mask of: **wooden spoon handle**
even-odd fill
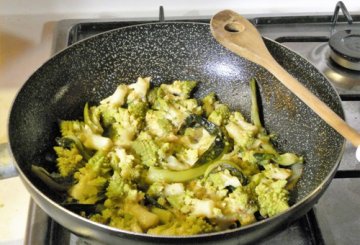
[[[360,146],[360,135],[356,130],[351,127],[340,117],[323,102],[313,94],[302,84],[292,76],[276,62],[268,50],[260,34],[254,26],[245,18],[230,10],[225,10],[216,14],[212,19],[210,24],[212,33],[217,41],[234,53],[262,66],[270,72],[291,91],[307,105],[328,124],[336,130],[340,134],[355,146]]]
[[[280,81],[291,91],[307,105],[329,125],[333,128],[346,139],[351,142],[355,146],[360,146],[360,134],[356,130],[351,127],[322,101],[312,93],[302,84],[285,70],[276,61],[270,66],[265,67]]]

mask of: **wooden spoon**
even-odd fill
[[[257,30],[247,19],[236,13],[230,10],[225,10],[218,13],[212,18],[210,23],[211,31],[216,40],[225,47],[236,54],[245,58],[265,68],[270,72],[291,91],[307,105],[327,123],[345,138],[357,147],[356,157],[359,162],[360,160],[360,134],[350,126],[323,102],[313,94],[276,62],[266,47],[260,34]]]

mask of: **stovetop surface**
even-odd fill
[[[320,199],[318,203],[309,213],[293,223],[279,233],[264,239],[260,244],[277,244],[282,243],[291,244],[356,244],[360,239],[360,233],[358,229],[360,225],[360,216],[354,214],[360,213],[360,164],[355,159],[355,149],[347,142],[339,170],[334,179],[325,193]],[[311,62],[326,75],[326,69],[322,70],[324,65],[319,65],[319,59],[328,55],[326,43],[329,39],[331,19],[331,15],[324,16],[302,16],[248,17],[257,27],[262,35],[279,42],[298,53]],[[157,22],[157,19],[105,19],[101,20],[68,20],[60,21],[57,26],[57,37],[52,45],[55,53],[69,45],[102,32],[130,25],[139,24],[146,22]],[[44,212],[33,203],[29,215],[28,227],[35,227],[27,235],[26,244],[89,244],[89,242],[79,238],[69,232],[47,216]],[[360,132],[360,79],[350,84],[333,84],[341,96],[347,122]],[[185,21],[209,23],[210,17],[196,17]],[[348,28],[348,24],[340,17],[336,29],[341,30]],[[353,16],[353,26],[360,29],[360,15]],[[346,70],[347,75],[354,75],[359,77],[359,73]],[[180,18],[173,18],[164,21],[185,20]]]

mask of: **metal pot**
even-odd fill
[[[318,199],[332,180],[343,152],[344,139],[318,117],[264,69],[229,52],[215,41],[211,35],[209,25],[196,23],[156,23],[127,27],[104,33],[78,43],[55,55],[35,72],[19,91],[12,108],[9,121],[9,137],[11,150],[20,176],[35,202],[56,221],[77,235],[104,243],[111,244],[123,242],[127,244],[152,243],[178,244],[209,243],[236,244],[253,242],[279,229],[306,213]],[[120,230],[90,221],[62,207],[59,202],[62,198],[31,173],[30,166],[35,163],[51,171],[55,169],[46,159],[46,155],[55,143],[55,137],[59,134],[58,119],[75,119],[81,117],[85,102],[98,102],[103,98],[110,95],[119,83],[132,83],[140,76],[151,76],[154,85],[175,80],[194,80],[200,82],[195,96],[199,98],[213,90],[222,101],[230,105],[231,109],[240,110],[246,117],[250,116],[250,95],[247,81],[256,76],[260,88],[264,124],[266,129],[278,136],[274,144],[282,151],[293,151],[305,157],[305,167],[303,176],[291,194],[291,208],[284,213],[248,226],[222,232],[185,237],[164,237],[141,234]],[[266,44],[272,54],[281,65],[342,117],[343,112],[339,96],[324,76],[303,58],[276,42],[266,39]]]

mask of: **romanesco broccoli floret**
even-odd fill
[[[141,233],[144,232],[135,216],[131,214],[122,212],[120,210],[117,212],[113,212],[109,214],[106,214],[106,216],[110,216],[111,217],[110,220],[109,225],[116,228],[125,230],[129,230],[129,231]],[[107,209],[104,213],[109,212]],[[122,215],[117,214],[120,212]]]
[[[81,168],[74,174],[74,179],[78,182],[70,188],[68,192],[69,196],[75,199],[80,203],[85,204],[93,204],[103,198],[102,194],[109,177],[110,166],[109,165],[109,161],[104,152],[99,151],[91,158],[85,166]]]
[[[103,126],[107,128],[108,127],[112,125],[112,124],[116,122],[117,114],[119,113],[118,108],[114,107],[110,107],[106,105],[99,105],[98,108],[101,114],[101,122]]]
[[[239,186],[227,196],[229,197],[224,198],[225,207],[223,212],[225,216],[229,215],[231,216],[235,214],[235,218],[239,221],[242,226],[250,224],[256,222],[256,219],[254,213],[259,210],[253,197],[246,189],[246,187]]]
[[[149,167],[158,165],[158,161],[157,154],[158,147],[152,139],[147,139],[137,138],[132,144],[132,148],[141,159],[141,163]]]
[[[215,102],[217,102],[215,93],[213,92],[211,93],[210,93],[203,98],[202,99],[202,106],[206,116],[207,118],[215,108]]]
[[[130,201],[126,200],[123,202],[115,202],[108,200],[105,203],[105,208],[100,215],[93,217],[93,218],[101,221],[105,221],[111,226],[121,229],[128,230],[136,232],[146,232],[150,228],[154,227],[159,224],[159,217],[155,214],[151,212],[145,207],[137,203]]]
[[[162,111],[149,110],[146,114],[146,126],[151,134],[158,137],[164,137],[172,134],[175,130],[174,126],[172,124],[166,117],[166,112]]]
[[[201,115],[203,112],[201,105],[200,107],[197,100],[195,99],[185,99],[187,100],[182,100],[178,102],[181,106],[183,108],[190,113],[193,114],[197,115]]]
[[[188,189],[184,191],[180,192],[168,193],[165,188],[166,199],[170,204],[173,209],[184,214],[192,215],[197,217],[201,217],[214,218],[222,216],[221,209],[215,206],[215,201],[209,198],[205,197],[200,199],[194,196],[194,193]]]
[[[106,137],[103,136],[98,134],[94,134],[89,127],[85,126],[83,133],[79,135],[80,142],[81,141],[82,141],[84,146],[90,149],[101,151],[106,151],[110,149],[113,145],[113,143],[110,138]]]
[[[229,121],[225,126],[225,128],[230,137],[234,140],[235,144],[239,145],[240,147],[244,149],[248,148],[252,146],[255,140],[255,134],[257,133],[258,129],[258,128],[250,123],[246,122],[246,121],[240,112],[234,112],[230,114]]]
[[[229,107],[224,104],[219,104],[216,104],[214,109],[210,114],[208,117],[208,119],[211,123],[212,122],[218,126],[222,126],[226,124],[230,116],[230,112]]]
[[[77,169],[83,165],[83,158],[76,147],[73,144],[70,149],[59,146],[55,146],[54,149],[57,155],[57,166],[59,170],[61,176],[66,177],[72,175]]]
[[[119,123],[113,123],[109,128],[109,136],[115,146],[117,146],[125,148],[129,148],[131,145],[133,140],[135,139],[136,135],[137,132],[132,128],[127,128],[123,126]]]
[[[183,217],[175,219],[171,222],[166,224],[160,225],[148,230],[147,234],[160,235],[174,236],[179,235],[194,235],[202,233],[207,233],[217,230],[212,225],[205,221],[205,219],[193,216],[189,216],[187,217]]]
[[[147,99],[146,99],[148,91],[150,87],[150,82],[151,78],[149,77],[144,78],[140,77],[139,76],[136,83],[131,83],[133,84],[128,85],[129,91],[130,89],[127,99],[127,104],[130,104],[134,102],[135,101],[139,101],[146,102]]]
[[[84,123],[88,126],[89,126],[93,133],[100,134],[104,133],[103,132],[103,129],[101,124],[100,122],[101,114],[101,110],[96,106],[89,107],[88,103],[86,103],[84,107],[83,113],[84,119]]]
[[[268,164],[264,166],[265,170],[262,172],[267,178],[272,179],[281,180],[285,180],[291,176],[291,171],[290,169],[282,168],[275,164]]]
[[[196,87],[197,83],[194,81],[174,81],[173,83],[169,84],[163,84],[159,87],[167,93],[170,94],[177,96],[181,99],[188,99],[190,96],[191,91]]]
[[[112,146],[112,141],[108,138],[101,135],[93,132],[90,127],[83,122],[77,121],[70,121],[62,120],[60,123],[60,130],[63,137],[72,136],[74,136],[78,138],[86,148],[97,150],[109,150]]]
[[[145,116],[148,109],[148,103],[142,101],[138,101],[136,102],[130,103],[128,106],[128,110],[130,114],[131,115],[136,119],[141,121],[145,119]]]
[[[110,125],[109,130],[109,136],[115,145],[128,148],[136,137],[136,136],[142,129],[143,122],[142,118],[138,118],[130,113],[128,109],[123,108],[119,108],[117,113],[116,113],[114,118],[115,122]]]
[[[185,109],[187,108],[182,106],[174,100],[171,99],[167,100],[164,98],[160,97],[159,96],[153,105],[153,109],[164,112],[163,113],[165,118],[171,122],[177,129],[179,129],[185,120],[190,114],[190,112]]]
[[[135,180],[139,178],[141,176],[142,166],[136,163],[136,160],[134,156],[126,152],[127,151],[123,148],[116,147],[113,151],[108,154],[112,168],[116,171],[120,173],[121,177],[126,180]]]
[[[191,129],[190,127],[185,130],[184,134],[180,139],[181,144],[187,148],[189,149],[193,149],[197,150],[199,156],[200,156],[206,152],[213,143],[216,137],[215,136],[210,134],[207,130],[202,127],[192,128]]]
[[[85,126],[85,123],[77,120],[61,120],[60,125],[60,130],[62,137],[70,136],[73,135],[78,137],[83,131]]]
[[[210,184],[214,186],[217,190],[222,190],[229,186],[236,187],[241,186],[241,183],[239,179],[235,176],[231,175],[230,171],[226,169],[225,170],[221,170],[217,172],[209,174],[209,175],[206,179],[206,184]]]
[[[140,132],[142,128],[141,126],[142,124],[142,119],[132,114],[131,114],[129,110],[125,108],[120,108],[119,107],[118,112],[115,116],[115,122],[118,123],[125,128],[128,128],[137,132]]]
[[[109,181],[109,184],[106,190],[106,197],[109,199],[106,201],[107,207],[112,207],[110,200],[113,202],[131,202],[136,203],[144,198],[144,194],[136,189],[136,187],[127,180],[123,178],[122,177],[116,170],[111,177]]]
[[[198,160],[199,158],[199,154],[198,149],[195,149],[185,148],[180,151],[176,152],[176,158],[180,161],[186,165],[185,169],[186,168],[189,168],[193,166]]]
[[[151,196],[158,197],[158,196],[162,196],[166,186],[166,184],[162,182],[155,182],[151,184],[148,189],[146,193]]]
[[[289,192],[285,188],[287,181],[284,179],[271,179],[266,177],[262,177],[259,183],[255,188],[255,192],[257,196],[260,214],[264,217],[270,217],[278,214],[288,209],[289,207],[288,200],[289,202]]]
[[[124,84],[120,84],[116,89],[114,93],[110,96],[104,99],[100,102],[100,104],[110,106],[108,107],[116,108],[121,106],[126,103],[126,98],[129,92],[129,90],[128,86]]]

